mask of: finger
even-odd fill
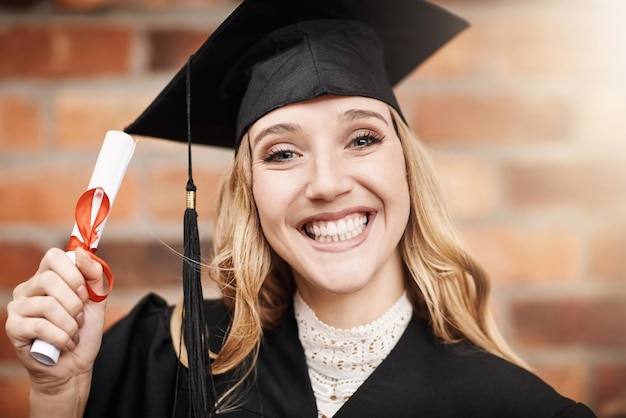
[[[67,313],[54,299],[47,297],[39,297],[10,302],[7,306],[8,318],[5,327],[8,336],[14,346],[18,350],[29,348],[35,338],[39,338],[52,344],[60,349],[74,349],[79,327],[78,321]]]
[[[76,269],[72,267],[72,263],[62,250],[54,248],[47,251],[41,261],[37,272],[28,280],[20,284],[14,289],[13,294],[14,299],[22,297],[28,297],[33,295],[42,294],[43,289],[38,281],[40,275],[49,271],[60,271],[58,272],[70,271],[67,273],[76,275]]]
[[[105,292],[106,279],[103,273],[103,266],[89,256],[88,252],[81,248],[76,249],[76,266],[82,274],[85,280],[89,282],[89,285],[94,292],[100,294]]]
[[[72,338],[79,330],[78,318],[82,311],[82,309],[75,313],[68,312],[60,301],[52,297],[48,296],[46,297],[38,297],[26,299],[20,308],[22,316],[26,318],[43,318],[56,327],[62,330]]]
[[[47,251],[42,260],[37,274],[50,270],[55,272],[75,291],[85,282],[81,272],[76,267],[68,255],[63,250],[56,248],[54,248]]]
[[[85,299],[81,293],[80,288],[78,292],[73,290],[63,277],[50,269],[38,274],[27,282],[20,285],[14,290],[14,300],[24,300],[27,306],[29,300],[43,297],[47,297],[55,300],[71,317],[76,317],[83,309]],[[49,306],[49,301],[39,307],[42,308]],[[29,316],[35,316],[32,312]],[[82,290],[86,295],[86,290]],[[74,270],[78,271],[75,267]]]

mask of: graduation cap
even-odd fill
[[[237,148],[246,129],[261,116],[280,106],[328,94],[365,96],[381,100],[400,110],[391,88],[468,25],[466,21],[433,4],[419,0],[245,0],[189,59],[192,83],[190,119],[191,123],[190,139],[187,130],[186,96],[187,68],[183,67],[139,118],[125,129],[127,133],[195,143]]]
[[[182,327],[188,360],[191,392],[190,403],[195,417],[206,416],[214,407],[216,400],[211,387],[207,387],[207,352],[205,343],[208,339],[203,321],[199,264],[200,258],[195,207],[195,188],[191,174],[191,142],[237,149],[248,127],[268,112],[285,105],[325,95],[360,96],[378,99],[392,106],[402,114],[391,88],[468,25],[466,21],[433,4],[419,0],[245,0],[214,32],[141,115],[125,129],[127,133],[187,142],[189,147],[189,175],[185,227],[183,277],[184,299]]]

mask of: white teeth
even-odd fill
[[[337,224],[337,232],[341,237],[341,235],[345,235],[348,230],[347,227],[346,223],[344,220],[340,220]]]
[[[309,236],[319,242],[325,243],[332,242],[337,242],[347,240],[359,235],[365,228],[367,224],[367,215],[350,216],[335,222],[315,222],[305,225],[305,229]]]

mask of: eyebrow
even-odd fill
[[[373,118],[378,119],[387,125],[389,124],[386,119],[378,112],[370,110],[360,109],[349,109],[339,114],[337,119],[341,122],[353,121],[362,119]],[[253,139],[252,144],[256,145],[258,143],[266,136],[274,134],[279,134],[287,132],[290,133],[294,133],[301,129],[298,125],[286,123],[277,123],[279,124],[272,125],[264,129]]]
[[[299,129],[298,125],[283,123],[272,125],[264,129],[256,136],[252,142],[256,144],[261,141],[261,139],[268,135],[284,133],[286,132],[291,133],[297,132]]]
[[[361,119],[374,118],[378,119],[387,125],[389,124],[386,119],[379,113],[375,111],[362,109],[350,109],[341,113],[338,118],[340,122],[348,121],[352,121]]]

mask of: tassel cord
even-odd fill
[[[187,92],[186,99],[188,144],[188,180],[186,188],[186,209],[184,215],[184,224],[183,251],[184,255],[182,272],[183,276],[183,313],[181,329],[187,354],[188,366],[189,404],[193,418],[205,418],[213,415],[213,409],[217,399],[212,376],[208,348],[208,329],[205,323],[203,308],[203,296],[201,278],[201,260],[199,236],[195,203],[196,186],[193,181],[192,172],[191,143],[191,89],[190,60],[188,59],[186,71],[187,78],[186,83]],[[210,382],[210,391],[206,384]]]

